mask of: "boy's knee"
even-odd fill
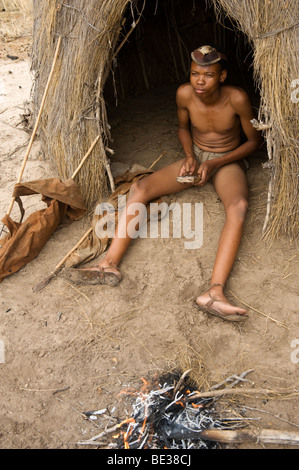
[[[130,188],[129,195],[132,196],[138,192],[138,182],[133,182]]]
[[[227,209],[227,213],[230,215],[237,217],[242,220],[244,220],[246,216],[249,204],[247,199],[246,198],[242,198],[232,202]]]
[[[129,196],[131,198],[133,198],[138,201],[142,202],[146,201],[147,197],[146,198],[147,192],[147,187],[146,183],[143,179],[138,181],[137,181],[132,184],[130,189]]]

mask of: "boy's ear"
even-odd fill
[[[221,71],[220,76],[220,82],[224,82],[227,77],[227,69],[226,71],[225,69]]]

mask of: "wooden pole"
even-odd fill
[[[299,433],[297,432],[282,431],[270,429],[263,429],[255,431],[247,430],[246,429],[232,430],[209,429],[198,433],[198,439],[227,444],[234,444],[247,442],[267,444],[275,444],[297,446],[299,445]],[[117,425],[101,433],[86,441],[78,442],[79,445],[92,445],[96,443],[98,439],[102,438],[108,433],[113,432],[121,426]]]
[[[100,137],[100,135],[99,134],[91,145],[87,152],[81,161],[79,165],[73,174],[71,178],[74,179],[77,174],[90,154],[98,141]]]
[[[92,226],[82,237],[76,244],[63,258],[49,275],[33,287],[33,292],[37,292],[41,290],[48,285],[51,280],[57,273],[69,257],[83,242],[89,235],[93,230]],[[100,137],[100,135],[98,135],[95,140],[91,145],[85,156],[84,156],[79,165],[71,177],[74,178],[93,149]],[[150,168],[153,168],[156,163],[165,155],[166,151],[165,151],[151,164]]]
[[[222,443],[238,443],[249,442],[273,444],[290,445],[299,446],[299,433],[297,432],[282,431],[270,429],[262,429],[255,432],[248,430],[220,430],[213,429],[209,430],[205,430],[198,434],[200,439],[217,442]]]
[[[69,257],[80,245],[89,235],[93,229],[91,226],[88,230],[76,244],[63,258],[56,266],[52,272],[35,286],[34,286],[32,291],[37,292],[43,289],[57,273],[62,266]],[[101,136],[99,134],[89,148],[87,152],[82,159],[77,168],[72,175],[72,180],[75,177],[92,151]]]
[[[51,69],[43,96],[41,104],[35,125],[29,142],[25,156],[23,162],[18,179],[17,178],[17,183],[20,183],[22,178],[23,174],[33,142],[35,137],[42,113],[49,88],[53,74],[58,55],[62,38],[59,37]],[[15,199],[16,198],[12,198],[12,200],[8,210],[7,215],[9,215],[12,209]]]
[[[92,231],[93,229],[91,226],[88,230],[81,238],[76,244],[64,257],[56,266],[52,272],[45,278],[35,286],[34,286],[32,291],[37,292],[43,289],[57,273],[71,254],[72,254],[89,235]]]
[[[56,63],[60,47],[62,38],[61,39],[61,35],[58,40],[54,57],[52,64],[51,70],[49,75],[44,93],[39,111],[35,124],[28,146],[26,152],[18,178],[16,183],[20,183],[22,178],[27,161],[31,150],[32,146],[37,130],[48,92]],[[15,201],[15,197],[13,197],[11,201],[8,209],[6,215],[10,215]],[[0,236],[3,230],[4,224],[2,225]]]

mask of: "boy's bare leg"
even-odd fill
[[[223,288],[227,280],[233,265],[241,239],[243,226],[247,209],[248,191],[246,175],[238,163],[234,163],[219,169],[214,178],[214,186],[224,205],[226,216],[226,220],[219,240],[217,253],[211,280],[211,284],[222,284],[210,288],[209,292],[205,293],[197,298],[198,305],[205,306],[211,299],[210,295],[220,301],[213,304],[213,308],[224,314],[245,314],[246,310],[236,307],[229,303],[223,292]],[[126,208],[120,218],[115,235],[105,256],[97,265],[81,270],[99,270],[106,268],[108,272],[119,274],[118,266],[129,246],[132,239],[127,232],[128,223],[136,216],[127,214],[128,207],[133,203],[141,203],[145,204],[159,197],[181,191],[193,185],[177,183],[176,178],[179,173],[183,159],[152,174],[133,184],[130,193]]]
[[[246,310],[232,305],[227,299],[223,293],[223,289],[232,268],[239,246],[241,239],[243,227],[248,205],[248,188],[246,174],[238,163],[232,163],[219,169],[214,178],[214,183],[215,189],[223,203],[226,215],[226,219],[220,237],[216,257],[212,274],[210,287],[209,291],[199,296],[196,300],[197,304],[204,307],[212,298],[219,300],[211,305],[213,309],[224,315],[235,314],[246,314]]]
[[[176,178],[179,174],[184,158],[162,169],[155,172],[133,184],[131,188],[126,208],[121,215],[119,221],[114,238],[112,240],[106,254],[99,264],[92,267],[82,268],[86,270],[98,270],[106,268],[106,272],[112,272],[119,273],[118,266],[122,258],[126,252],[132,240],[127,232],[128,223],[136,216],[127,214],[129,206],[134,203],[141,203],[146,204],[155,199],[162,196],[178,192],[188,188],[193,184],[177,183]]]

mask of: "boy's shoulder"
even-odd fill
[[[191,89],[192,91],[192,86],[190,82],[186,82],[188,83],[185,83],[179,86],[177,90],[177,93],[190,93]]]
[[[243,103],[248,100],[248,96],[247,92],[243,89],[239,87],[230,85],[223,85],[222,88],[223,92],[229,97],[231,101],[237,104],[239,103],[239,104]]]
[[[192,96],[193,89],[190,83],[186,83],[179,86],[176,93],[177,100],[181,101],[182,100],[184,101],[188,99]]]

